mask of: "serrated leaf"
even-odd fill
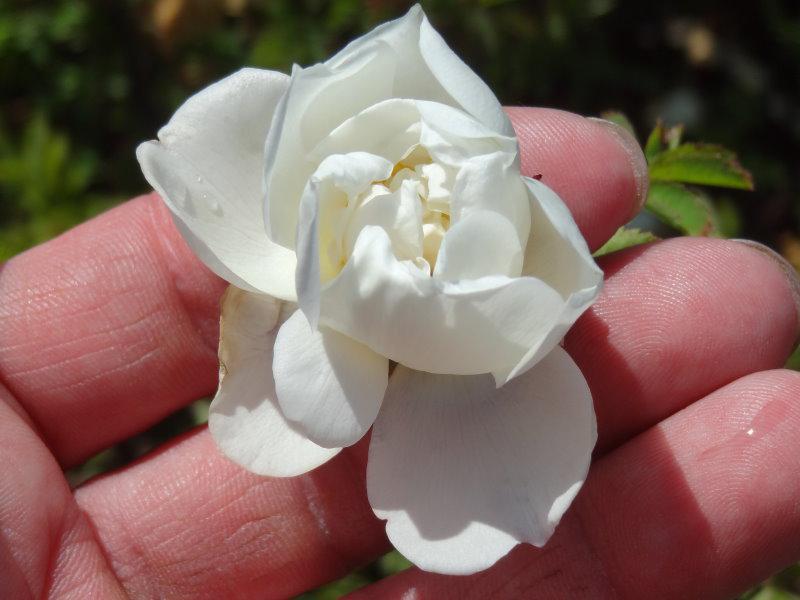
[[[659,238],[650,232],[636,228],[624,227],[620,227],[610,239],[600,248],[594,254],[595,258],[634,246],[659,240]]]
[[[655,156],[649,165],[650,181],[669,181],[749,190],[753,190],[753,181],[751,173],[742,167],[734,153],[720,146],[695,144],[684,144],[675,148],[666,150]]]
[[[680,183],[656,181],[651,183],[645,207],[667,225],[688,235],[697,236],[711,236],[716,235],[718,231],[716,215],[712,204],[707,196],[700,190],[688,187]]]
[[[609,110],[601,113],[601,118],[612,122],[622,127],[631,133],[636,139],[636,133],[631,122],[625,114],[620,111]]]
[[[659,154],[666,148],[663,140],[664,136],[664,130],[663,123],[659,120],[653,130],[648,137],[644,147],[644,151],[648,164]]]

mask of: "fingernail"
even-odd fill
[[[640,145],[633,135],[625,128],[609,120],[593,117],[588,117],[588,119],[606,128],[615,138],[627,154],[634,178],[636,187],[636,208],[634,214],[638,213],[646,201],[649,184],[648,169],[647,162]]]
[[[788,281],[795,305],[796,312],[798,319],[798,328],[800,331],[800,277],[797,271],[792,264],[787,261],[783,256],[771,248],[761,243],[752,240],[744,239],[732,239],[730,240],[749,247],[763,254],[775,262],[784,273]],[[800,338],[797,342],[800,343]]]

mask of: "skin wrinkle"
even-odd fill
[[[64,280],[76,288],[56,294],[60,300],[49,302],[49,321],[56,314],[63,325],[55,335],[48,334],[48,343],[41,344],[42,327],[33,327],[34,336],[18,330],[18,322],[28,320],[38,324],[44,317],[39,306],[26,303],[0,318],[0,339],[8,340],[8,346],[0,346],[0,375],[10,382],[18,396],[35,399],[29,411],[41,422],[43,430],[64,464],[71,464],[103,446],[85,444],[84,436],[78,436],[79,424],[96,410],[75,411],[68,408],[98,388],[95,403],[133,395],[135,391],[119,385],[126,374],[150,369],[150,373],[140,387],[156,386],[158,382],[171,379],[163,389],[169,396],[178,378],[190,384],[183,387],[188,401],[209,392],[216,374],[206,369],[198,371],[205,364],[216,364],[214,344],[216,325],[211,312],[198,311],[198,292],[205,294],[204,305],[222,287],[212,275],[203,274],[206,283],[193,272],[188,288],[167,264],[160,249],[165,238],[178,236],[174,229],[166,229],[167,235],[160,235],[155,215],[161,202],[152,195],[134,202],[133,218],[125,220],[129,246],[116,240],[113,245],[107,245],[108,233],[96,240],[91,254],[106,254],[104,274],[55,276],[45,280],[51,290],[65,288]],[[88,252],[86,247],[58,252],[75,234],[69,233],[56,241],[14,259],[6,267],[6,275],[3,288],[8,288],[20,282],[23,288],[43,290],[25,284],[31,279],[18,271],[31,259],[57,254],[50,269]],[[137,402],[134,411],[139,414],[150,413],[151,424],[176,408],[160,404],[148,405]],[[191,349],[177,378],[166,371],[173,355],[185,348]],[[100,276],[108,281],[102,295],[83,295],[86,282],[99,282]],[[110,224],[122,217],[122,209],[116,209],[99,218]],[[127,432],[114,433],[113,427],[105,431],[107,443],[121,439]],[[65,421],[73,421],[76,427],[66,430],[59,425]],[[126,422],[118,421],[116,430],[128,429]],[[156,248],[142,253],[140,248]],[[168,228],[173,227],[166,214]],[[160,296],[168,299],[154,302]]]
[[[130,323],[120,326],[110,326],[107,328],[87,335],[79,339],[67,340],[62,341],[49,346],[48,351],[67,349],[72,346],[76,346],[91,340],[119,332],[125,333],[133,329],[142,324],[146,324],[151,315],[146,315],[136,319]],[[28,370],[24,369],[16,370],[14,375],[17,377],[27,376],[52,367],[50,364],[45,364]],[[6,352],[13,352],[22,349],[27,345],[26,341],[16,345],[8,345],[3,348]],[[103,307],[99,307],[82,313],[87,317],[91,318],[92,313],[103,314]],[[60,366],[67,365],[82,357],[75,357],[61,362]],[[13,370],[13,358],[7,362]]]
[[[72,598],[79,600],[89,597],[106,598],[117,597],[125,597],[110,569],[110,562],[99,544],[91,522],[85,514],[79,513],[80,524],[69,532],[66,543],[67,549],[61,553],[59,562],[55,565],[53,578],[54,586],[49,592],[49,596],[67,599]],[[91,573],[91,579],[88,583],[79,579],[87,573]],[[83,557],[83,564],[76,566],[73,559]],[[88,585],[94,585],[93,592],[81,591]]]
[[[295,517],[285,518],[276,513],[274,517],[265,517],[262,507],[273,506],[275,501],[276,486],[289,494],[285,499],[297,507],[301,501],[301,490],[290,480],[273,480],[254,477],[226,463],[223,470],[219,473],[218,457],[201,469],[209,475],[214,468],[214,479],[230,482],[231,491],[222,495],[228,499],[210,512],[206,509],[191,510],[192,515],[203,514],[204,521],[220,524],[229,523],[236,529],[225,534],[225,539],[237,542],[227,552],[233,554],[243,552],[249,555],[255,551],[251,548],[242,547],[240,535],[242,519],[250,518],[250,523],[261,523],[265,525],[259,533],[257,526],[250,533],[262,548],[262,552],[271,548],[270,555],[274,558],[287,555],[276,547],[288,543],[289,549],[294,547],[291,541],[304,526],[299,527]],[[198,559],[192,550],[198,546],[190,540],[170,535],[162,546],[163,550],[168,553],[176,547],[189,548],[190,553],[181,557],[180,561],[173,560],[161,570],[151,571],[149,575],[140,572],[136,577],[146,582],[147,580],[164,581],[165,577],[175,582],[174,592],[191,595],[202,592],[203,583],[199,581],[194,585],[182,568],[183,575],[174,580],[170,573],[175,573],[175,565],[190,564]],[[308,547],[294,549],[289,557],[288,564],[293,564],[295,569],[307,557]],[[188,498],[182,493],[168,495],[177,510]],[[153,504],[160,507],[155,516],[156,520],[161,518],[158,514],[168,507],[162,504],[162,495],[158,494],[153,500]],[[153,517],[147,503],[135,512],[141,512],[149,519]],[[133,515],[127,516],[123,514],[111,518],[121,522],[136,520]],[[254,581],[259,578],[249,577],[244,574],[232,575],[232,581],[242,577],[247,581]],[[116,540],[115,547],[118,552],[127,545]],[[104,529],[115,528],[107,519],[103,519]],[[233,470],[237,475],[232,479],[225,476],[225,472]],[[237,482],[250,482],[243,491]],[[132,590],[137,588],[134,581],[125,584]],[[125,570],[117,568],[124,581],[126,576]],[[228,541],[216,545],[219,548],[226,548]],[[278,563],[270,567],[279,571],[282,567]],[[154,546],[151,540],[146,542],[150,551]],[[254,519],[246,516],[254,513],[259,517]],[[149,529],[145,521],[138,526]],[[189,439],[187,443],[196,444],[196,440]],[[236,492],[236,496],[230,499],[229,494]],[[195,475],[188,480],[196,480],[199,475]],[[170,522],[173,518],[165,518],[164,521]],[[204,431],[203,436],[207,441],[207,435]],[[129,504],[123,501],[122,506]],[[268,537],[264,537],[265,529]],[[206,465],[206,460],[200,463]],[[81,493],[79,499],[85,496]]]
[[[25,463],[25,468],[15,472],[8,469],[8,456],[2,460],[7,466],[3,480],[13,487],[12,498],[2,498],[0,508],[15,505],[28,510],[7,520],[3,514],[1,521],[22,528],[19,537],[9,541],[19,550],[14,556],[4,556],[2,565],[15,567],[25,574],[24,580],[31,598],[38,597],[55,597],[54,589],[66,583],[59,566],[76,561],[90,562],[94,566],[92,578],[106,583],[101,597],[108,598],[116,597],[114,580],[108,578],[108,565],[98,547],[84,516],[79,512],[57,467],[33,430],[25,427],[31,422],[9,393],[0,385],[0,407],[9,407],[14,414],[19,415],[19,427],[8,414],[3,420],[4,439],[10,440],[15,451],[27,444],[31,446],[22,455],[31,461]],[[32,574],[39,574],[37,587],[28,579]],[[0,544],[11,532],[4,525]],[[48,498],[43,502],[33,502],[29,496]],[[74,542],[77,538],[83,541],[77,549]],[[30,564],[32,560],[41,565],[39,569]],[[26,561],[25,566],[18,563],[19,559]],[[9,588],[0,585],[0,590]],[[29,553],[23,552],[27,546]],[[1,585],[5,578],[0,578]]]

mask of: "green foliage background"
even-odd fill
[[[187,95],[245,64],[288,71],[292,63],[315,63],[375,24],[404,12],[410,3],[390,0],[119,0],[112,2],[81,0],[0,0],[0,261],[49,238],[124,199],[147,190],[133,155],[137,142],[151,138]],[[504,103],[545,105],[592,115],[611,108],[625,112],[642,139],[660,117],[669,125],[684,123],[687,139],[710,141],[735,149],[757,183],[756,193],[729,189],[712,197],[719,234],[757,238],[781,250],[796,266],[800,265],[800,183],[796,175],[800,161],[800,4],[790,1],[747,2],[698,0],[661,3],[615,0],[524,1],[520,0],[427,0],[422,5],[449,43],[486,79]],[[69,474],[75,484],[100,471],[117,466],[206,417],[202,401],[145,434],[109,450]],[[403,567],[404,560],[393,554],[347,579],[310,594],[309,598],[330,598]],[[747,598],[800,598],[800,573],[794,567],[747,594]]]

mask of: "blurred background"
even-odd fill
[[[379,22],[402,14],[411,3],[395,0],[48,0],[0,0],[0,261],[45,240],[127,198],[148,191],[133,154],[138,142],[152,138],[180,103],[195,91],[244,65],[287,71],[294,62],[304,65],[317,62]],[[796,267],[800,267],[800,94],[800,3],[791,0],[652,2],[603,0],[526,1],[518,0],[429,0],[421,3],[449,44],[487,81],[503,103],[551,106],[592,116],[612,108],[628,115],[642,142],[659,117],[669,124],[685,124],[685,139],[718,143],[735,150],[756,181],[756,192],[715,191],[715,202],[725,221],[725,234],[758,239],[781,251]],[[204,421],[207,403],[201,400],[143,435],[105,452],[68,474],[74,485],[99,472],[122,465],[170,436]],[[401,556],[391,554],[349,578],[308,594],[306,598],[331,598],[406,566]],[[760,600],[800,600],[800,568],[793,567],[743,596]]]

